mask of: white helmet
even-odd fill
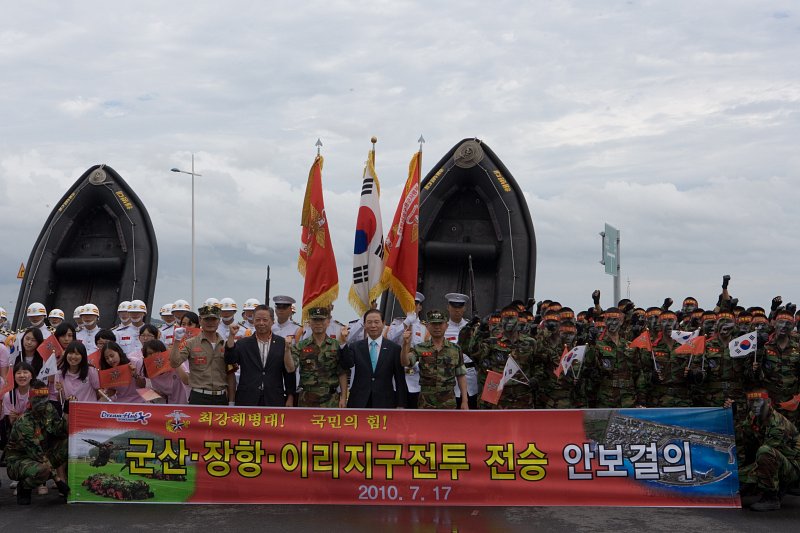
[[[136,312],[147,313],[147,306],[143,301],[139,300],[134,300],[130,302],[130,306],[128,310],[130,312]]]
[[[117,312],[127,312],[130,310],[131,302],[128,301],[124,301],[120,303],[118,307]]]
[[[243,309],[243,310],[247,311],[254,310],[260,304],[259,300],[254,298],[250,298],[244,302]]]
[[[172,316],[172,310],[174,306],[174,304],[169,303],[160,308],[160,316]]]
[[[47,312],[45,307],[42,303],[34,302],[28,306],[26,312],[26,316],[30,317],[43,316],[47,316]]]
[[[73,319],[78,319],[80,316],[83,306],[79,306],[75,308],[73,314]]]
[[[5,308],[0,307],[0,318],[7,318],[7,312]]]
[[[220,301],[217,299],[212,297],[205,300],[205,301],[202,306],[207,306],[220,307],[221,305]]]
[[[188,301],[181,299],[178,300],[173,303],[173,310],[186,311],[191,311],[191,307]]]
[[[221,310],[224,311],[237,311],[237,303],[231,298],[227,297],[220,300]]]
[[[64,312],[60,309],[55,308],[51,310],[48,316],[48,318],[59,318],[63,320],[64,320],[65,316]]]
[[[93,315],[99,317],[100,315],[99,309],[95,304],[89,303],[82,306],[80,314],[83,315]]]

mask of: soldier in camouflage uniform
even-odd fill
[[[653,349],[652,353],[642,350],[641,357],[642,365],[645,373],[650,375],[650,381],[651,385],[648,390],[648,407],[692,407],[692,390],[689,385],[687,378],[691,356],[687,354],[680,354],[674,353],[680,346],[671,336],[677,322],[677,315],[670,310],[659,315],[660,329],[653,343]]]
[[[797,423],[797,411],[782,410],[779,404],[790,400],[798,391],[798,376],[800,376],[800,346],[797,339],[791,338],[791,333],[794,327],[794,316],[786,311],[778,311],[775,317],[775,334],[764,346],[759,341],[756,359],[752,368],[754,381],[764,387],[769,394],[773,404],[779,412],[793,423]],[[758,340],[762,341],[767,334],[761,332]]]
[[[681,311],[682,320],[676,325],[676,329],[683,331],[694,331],[699,325],[699,323],[693,323],[692,318],[693,318],[693,314],[698,308],[698,302],[694,297],[688,296],[683,301]]]
[[[340,346],[338,341],[328,336],[326,332],[330,321],[330,315],[328,307],[316,307],[308,310],[309,324],[312,331],[311,337],[304,339],[290,349],[295,368],[299,368],[301,390],[299,394],[299,407],[346,408],[346,396],[336,391],[347,391],[347,371],[340,366]]]
[[[603,315],[605,330],[603,334],[596,338],[592,335],[585,355],[584,372],[588,371],[587,380],[587,394],[590,407],[609,408],[627,408],[644,405],[646,385],[639,360],[628,347],[628,342],[619,336],[624,314],[617,308],[613,307],[606,310]]]
[[[699,391],[699,407],[733,407],[737,422],[742,419],[746,407],[744,397],[745,365],[745,358],[730,358],[729,344],[732,339],[735,325],[734,315],[728,311],[720,311],[717,316],[715,335],[712,339],[706,341],[705,350],[701,358],[700,367],[704,375],[703,382]]]
[[[53,478],[64,497],[70,491],[65,482],[65,467],[67,459],[67,439],[68,435],[66,420],[60,417],[48,399],[49,391],[46,384],[39,380],[31,382],[30,396],[30,409],[17,420],[12,427],[6,449],[7,472],[10,479],[18,481],[17,492],[17,503],[23,505],[30,505],[32,489]]]
[[[649,307],[646,311],[645,315],[646,327],[649,331],[654,332],[659,330],[659,315],[663,312],[661,308],[657,307]]]
[[[717,318],[717,314],[713,311],[704,311],[701,321],[701,334],[708,338],[712,336],[715,329]]]
[[[758,511],[780,510],[780,494],[786,490],[796,495],[800,479],[800,434],[795,425],[773,409],[769,395],[765,389],[758,388],[747,394],[748,413],[741,425],[742,443],[740,454],[739,482],[743,485],[755,485],[762,493],[761,500],[751,505],[751,510]]]
[[[575,376],[572,369],[566,373],[561,372],[556,377],[556,373],[566,344],[562,341],[560,320],[560,314],[547,312],[543,317],[540,326],[540,331],[537,337],[535,361],[542,361],[542,369],[539,378],[540,385],[536,402],[536,407],[550,409],[565,409],[575,407],[573,400],[573,389],[575,385]]]
[[[534,390],[538,385],[537,378],[542,370],[542,365],[536,363],[536,341],[531,337],[519,335],[516,328],[518,312],[514,306],[508,306],[501,311],[501,321],[502,335],[498,337],[489,337],[483,329],[479,331],[477,340],[472,343],[472,353],[469,354],[478,365],[479,389],[483,389],[488,370],[502,374],[509,356],[514,359],[525,376],[516,376],[506,383],[497,406],[483,402],[482,409],[530,409],[534,407]]]
[[[429,340],[410,346],[411,330],[406,330],[403,334],[403,364],[408,368],[419,362],[420,391],[419,400],[419,408],[428,409],[468,409],[466,374],[462,352],[458,345],[450,342],[444,337],[448,318],[446,314],[437,310],[427,312],[427,327],[430,334]],[[457,384],[461,392],[459,406],[457,406],[453,387]]]

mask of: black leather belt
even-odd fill
[[[475,368],[476,366],[475,362],[470,362],[468,363],[464,363],[464,366],[467,368]]]

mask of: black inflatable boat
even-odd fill
[[[149,215],[138,197],[123,179],[111,168],[105,165],[96,165],[86,171],[63,197],[45,223],[28,260],[14,315],[14,328],[24,323],[27,306],[34,302],[41,302],[47,309],[60,308],[70,320],[75,307],[90,302],[98,306],[101,312],[100,325],[107,328],[114,323],[118,302],[125,300],[139,299],[152,306],[157,274],[158,254],[156,238]]]
[[[512,175],[492,150],[478,139],[465,139],[452,148],[421,181],[418,291],[425,294],[425,309],[445,308],[444,294],[455,292],[470,294],[474,278],[474,299],[477,313],[483,316],[515,299],[525,301],[534,295],[536,264],[536,240],[529,210],[522,192]],[[388,317],[402,313],[394,303],[391,293],[387,293],[383,307]],[[472,276],[470,272],[470,256],[472,264]],[[467,316],[472,312],[468,305]]]

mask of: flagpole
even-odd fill
[[[372,144],[371,157],[373,168],[375,165],[375,146],[378,140],[376,136],[372,136],[370,140]]]
[[[650,349],[652,358],[654,365],[654,369],[656,373],[660,373],[659,370],[660,370],[658,366],[654,352],[653,346],[652,339],[648,339],[650,340]],[[644,330],[648,332],[648,338],[649,336],[649,328],[644,328],[646,329]]]
[[[323,144],[320,139],[321,138],[318,138],[315,144],[315,145],[317,149],[317,157],[321,156],[320,155],[320,151]]]

